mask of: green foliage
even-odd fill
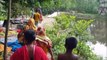
[[[56,17],[56,20],[58,24],[57,23],[58,27],[59,27],[63,30],[69,27],[71,22],[73,22],[71,20],[73,19],[71,15],[71,17],[64,15],[60,15],[62,16]]]
[[[0,12],[1,16],[0,14],[0,20],[2,20],[6,19],[5,14],[6,16],[6,10],[5,12],[4,5],[2,4],[6,3],[2,0],[0,0]]]
[[[41,7],[39,2],[37,1],[36,0],[35,7]]]
[[[77,48],[75,50],[79,51],[78,52],[77,54],[79,55],[81,60],[100,60],[92,51],[88,45],[87,46],[86,42],[82,41],[79,41],[78,44]]]
[[[58,30],[55,26],[54,28],[48,28],[46,31],[47,34],[50,39],[51,39],[53,43],[52,46],[53,44],[53,49],[54,57],[56,58],[59,52],[60,53],[61,53],[65,51],[64,46],[64,42],[66,35],[66,33],[60,34],[59,32],[59,28]]]
[[[86,13],[97,13],[98,8],[99,4],[100,3],[96,0],[76,0],[76,9],[81,12]]]
[[[33,11],[35,7],[41,7],[43,12],[43,14],[47,14],[52,13],[56,11],[63,11],[72,12],[72,10],[84,13],[97,13],[98,8],[99,6],[99,2],[96,0],[65,0],[67,1],[63,0],[19,0],[15,1],[13,0],[12,3],[12,16],[16,16],[17,14],[21,15],[19,14],[26,14],[24,15],[28,14],[27,15],[33,14],[30,12]],[[6,11],[8,7],[8,0],[5,0],[3,1],[7,3],[4,3],[5,10],[4,8],[3,11],[8,12]],[[0,5],[1,7],[1,3]]]
[[[28,4],[27,0],[23,1],[18,0],[16,3],[16,1],[14,2],[13,0],[12,6],[13,4],[12,9],[12,17],[16,17],[18,15],[23,15],[21,14],[26,15],[30,15],[31,13],[31,8],[29,6],[30,3]]]
[[[47,1],[43,1],[41,4],[41,5],[43,9],[42,9],[44,14],[53,13],[51,12],[58,11],[63,11],[72,12],[72,10],[84,13],[97,13],[98,11],[99,6],[99,2],[96,0],[65,0],[67,1],[63,0],[51,0]]]
[[[3,16],[0,16],[0,22],[2,20],[6,20],[7,17]]]
[[[90,40],[90,36],[91,37],[88,30],[87,29],[93,21],[94,20],[86,20],[88,21],[84,20],[76,20],[76,17],[75,16],[65,15],[67,14],[63,14],[60,16],[56,17],[56,22],[54,23],[54,27],[48,28],[46,34],[47,32],[48,37],[49,36],[53,43],[53,50],[55,58],[56,59],[58,55],[58,53],[62,53],[65,52],[64,43],[65,43],[65,39],[66,37],[75,36],[78,40],[79,41],[78,44],[77,48],[74,50],[74,53],[78,54],[81,58],[84,58],[84,60],[98,60],[97,57],[92,51],[88,45],[86,45],[86,41]]]
[[[44,14],[48,14],[53,12],[55,9],[55,5],[53,0],[51,1],[45,1],[42,3],[41,4],[42,10]]]

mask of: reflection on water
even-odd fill
[[[106,44],[107,47],[107,18],[96,18],[95,22],[92,24],[90,29],[93,36],[95,36],[95,40],[93,40],[93,42],[98,41],[103,44]]]
[[[107,18],[103,17],[97,17],[93,23],[90,28],[91,32],[91,34],[95,37],[93,41],[92,41],[94,44],[95,45],[91,44],[91,48],[92,46],[94,48],[94,52],[98,55],[100,55],[104,57],[107,57]]]

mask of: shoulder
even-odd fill
[[[63,60],[64,56],[64,54],[58,54],[58,60]]]
[[[35,54],[38,54],[35,56],[43,60],[48,60],[47,56],[46,55],[46,54],[41,47],[37,46],[35,48]]]
[[[23,47],[17,49],[14,53],[17,54],[19,54],[23,52],[24,49],[25,51],[25,46],[21,46]]]
[[[23,49],[25,49],[24,45],[23,47],[17,49],[10,58],[10,60],[16,60],[14,59],[19,60],[22,55],[23,51]]]
[[[78,58],[78,55],[73,55],[74,59],[77,60],[78,60],[79,56]]]
[[[42,49],[38,46],[35,46],[35,50],[40,50]]]
[[[65,54],[60,54],[62,53],[58,54],[59,57],[63,57],[64,55]]]
[[[34,15],[40,15],[37,11]]]
[[[23,46],[22,47],[17,49],[16,51],[18,51],[22,50],[26,48],[27,47]]]
[[[41,47],[37,46],[35,46],[35,52],[38,53],[44,53],[43,49]]]

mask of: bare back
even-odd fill
[[[58,60],[78,60],[78,56],[71,54],[59,54],[58,56]]]

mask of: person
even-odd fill
[[[66,52],[63,54],[59,54],[58,56],[58,60],[78,60],[78,56],[73,54],[72,52],[75,47],[76,49],[77,43],[77,42],[76,38],[72,37],[70,37],[66,39],[65,44]]]
[[[37,31],[37,36],[36,41],[37,45],[41,47],[47,55],[47,56],[49,60],[53,60],[52,45],[52,42],[46,34],[45,30],[46,29],[42,27],[38,27],[36,33]]]
[[[41,23],[42,19],[42,16],[40,12],[40,9],[38,8],[36,8],[34,16],[35,24],[37,27],[40,20]]]
[[[44,21],[43,20],[42,16],[43,16],[41,8],[37,8],[39,9],[40,17],[40,22]]]
[[[29,30],[27,29],[31,29],[35,31],[36,31],[37,27],[35,26],[35,22],[33,18],[31,17],[28,21],[25,27],[22,29],[21,30],[18,34],[18,38],[19,42],[23,43],[23,40],[24,36],[23,35],[24,31]]]
[[[26,27],[25,25],[25,30],[32,29],[36,31],[35,20],[31,17],[28,21]]]
[[[10,58],[10,60],[48,60],[48,59],[45,53],[42,48],[38,47],[38,46],[33,44],[34,39],[35,41],[36,36],[35,31],[30,29],[28,31],[27,29],[24,33],[24,39],[25,45],[22,47],[16,50]]]

